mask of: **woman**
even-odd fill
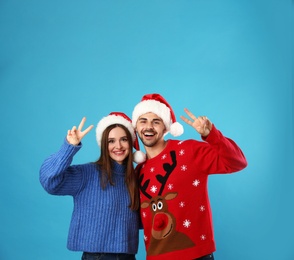
[[[138,248],[139,210],[139,198],[136,177],[134,172],[133,163],[134,157],[132,151],[133,146],[138,150],[138,141],[130,120],[125,114],[116,111],[101,119],[96,128],[96,138],[101,150],[100,158],[96,162],[77,165],[71,165],[74,155],[82,148],[81,139],[93,128],[93,124],[82,131],[86,118],[83,118],[78,128],[74,127],[68,131],[66,138],[59,151],[45,160],[40,169],[40,182],[47,192],[54,195],[69,195],[73,197],[74,207],[68,237],[68,249],[74,251],[83,251],[82,260],[95,259],[134,259]]]

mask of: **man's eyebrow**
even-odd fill
[[[155,122],[153,121],[158,121],[162,122],[164,121],[160,118],[154,118],[150,121]],[[146,118],[142,117],[138,119],[138,121],[145,120],[149,120]]]

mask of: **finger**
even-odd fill
[[[186,107],[184,110],[189,117],[194,121],[196,120],[196,118],[193,113],[191,113]]]
[[[180,116],[181,119],[186,123],[190,125],[192,125],[192,121],[191,121],[185,117],[184,116]]]
[[[209,121],[210,122],[208,118],[206,116],[202,116],[202,121],[204,125],[209,125]]]
[[[206,117],[204,116],[199,116],[198,118],[201,122],[202,123],[206,121]]]
[[[72,129],[68,130],[68,136],[73,137],[76,133],[76,126],[72,127]]]
[[[83,127],[86,120],[86,117],[83,117],[78,127],[78,130],[81,131]]]
[[[90,131],[93,129],[94,125],[90,125],[88,128],[83,131],[83,135],[85,135]]]

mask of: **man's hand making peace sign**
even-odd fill
[[[191,119],[191,120],[188,119],[183,116],[180,116],[181,119],[186,123],[193,127],[200,135],[204,137],[208,136],[212,128],[212,124],[210,120],[205,116],[199,116],[198,118],[187,109],[185,108],[184,110],[186,113]]]

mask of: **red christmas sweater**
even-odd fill
[[[144,229],[144,237],[147,256],[147,260],[153,260],[194,259],[215,251],[215,245],[212,219],[207,187],[208,175],[219,173],[230,173],[242,170],[247,166],[247,162],[241,150],[234,141],[225,137],[213,126],[209,136],[204,139],[206,141],[188,140],[184,141],[168,140],[166,148],[157,156],[137,166],[137,170],[141,171],[139,174],[141,205],[141,217]]]

